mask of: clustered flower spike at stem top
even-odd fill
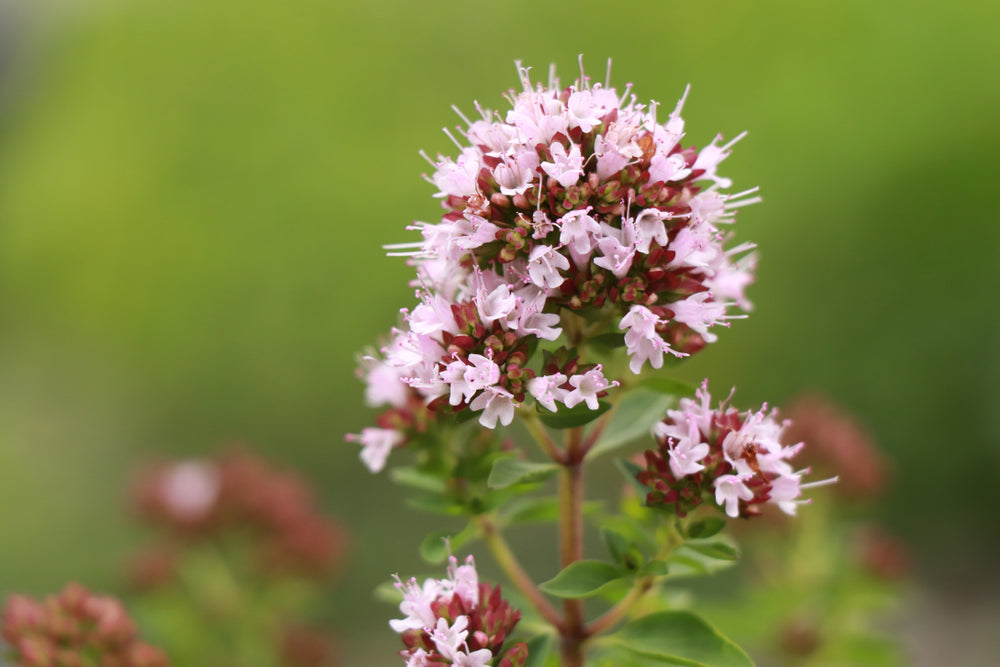
[[[416,223],[424,241],[391,247],[394,253],[411,256],[419,304],[411,311],[403,310],[404,326],[394,330],[380,357],[366,357],[362,365],[368,405],[387,407],[375,427],[351,437],[363,445],[362,459],[372,471],[381,471],[390,452],[427,428],[427,422],[470,409],[487,428],[510,424],[516,408],[530,397],[552,411],[584,402],[594,410],[599,395],[616,384],[599,368],[543,368],[528,361],[538,342],[570,337],[566,320],[583,313],[591,323],[589,335],[623,331],[631,371],[637,375],[645,365],[661,369],[665,356],[686,357],[718,338],[710,329],[733,318],[731,308],[750,309],[743,289],[753,280],[752,243],[725,249],[736,208],[760,201],[753,189],[731,195],[720,192],[731,185],[716,169],[740,136],[720,146],[721,135],[701,150],[684,146],[683,98],[661,123],[657,104],[640,105],[633,95],[582,78],[564,89],[553,76],[548,87],[531,85],[528,70],[519,67],[523,90],[508,96],[513,108],[504,117],[477,106],[480,118],[458,129],[466,141],[456,159],[439,155],[430,178],[446,212],[438,223]]]
[[[413,449],[417,462],[393,478],[420,491],[417,506],[470,519],[467,529],[451,533],[451,545],[481,537],[529,607],[525,611],[558,635],[562,667],[580,667],[590,655],[611,656],[599,664],[625,664],[615,647],[654,652],[675,662],[703,664],[714,651],[736,665],[746,655],[698,618],[665,607],[664,598],[655,596],[677,548],[688,545],[714,556],[737,553],[726,543],[699,544],[719,531],[689,518],[710,497],[731,517],[750,516],[769,502],[793,514],[805,485],[787,460],[801,447],[779,445],[781,426],[767,410],[742,415],[724,403],[712,411],[707,386],[686,392],[673,380],[653,392],[635,392],[639,375],[695,353],[717,340],[715,329],[752,308],[744,292],[754,277],[753,243],[730,244],[736,209],[759,201],[755,188],[729,194],[730,181],[716,171],[743,133],[725,143],[720,134],[700,150],[684,143],[683,96],[669,114],[661,114],[657,103],[639,104],[630,87],[620,92],[583,75],[564,88],[550,69],[548,85],[532,84],[528,69],[517,66],[522,90],[510,92],[505,115],[476,105],[478,117],[472,121],[456,109],[464,124],[448,134],[458,155],[427,158],[434,170],[428,178],[445,212],[439,221],[414,223],[423,240],[390,246],[390,255],[404,255],[415,270],[416,307],[402,310],[403,321],[379,352],[362,357],[360,367],[369,406],[382,409],[374,425],[346,438],[361,445],[360,458],[372,472],[382,471],[394,449]],[[527,644],[498,653],[519,617],[483,585],[458,588],[460,568],[454,560],[449,579],[398,583],[406,617],[392,624],[404,637],[408,667],[447,665],[519,665],[527,657]],[[636,415],[653,423],[676,397],[694,394],[650,429],[660,446],[646,453],[646,470],[624,458],[617,463],[650,507],[605,520],[602,529],[612,562],[584,560],[584,464],[637,438]],[[507,502],[515,498],[544,518],[555,518],[544,500],[523,497],[555,472],[559,474],[557,510],[561,570],[552,580],[536,586],[501,533],[518,515]],[[618,578],[632,581],[602,615],[588,623],[582,600]],[[551,463],[533,462],[499,431],[519,417]],[[632,618],[638,609],[653,610],[625,627],[614,646],[589,641]],[[486,599],[506,611],[479,612]],[[545,594],[563,599],[561,613]],[[636,648],[648,634],[655,647]],[[432,541],[424,555],[440,551]]]

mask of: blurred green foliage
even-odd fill
[[[385,639],[388,608],[371,601],[370,590],[390,572],[416,569],[420,536],[438,525],[405,509],[385,477],[369,477],[342,436],[369,423],[353,372],[354,354],[385,333],[412,298],[405,264],[383,256],[381,244],[413,239],[403,226],[438,214],[417,153],[454,150],[437,128],[458,122],[447,106],[504,108],[500,93],[516,84],[513,60],[521,59],[539,74],[556,61],[565,82],[575,77],[578,52],[598,79],[613,56],[613,83],[637,82],[636,94],[671,106],[689,81],[687,143],[706,144],[716,132],[751,131],[723,168],[739,188],[761,185],[765,203],[741,213],[737,238],[759,243],[761,261],[753,314],[679,371],[688,380],[740,385],[740,405],[766,399],[779,403],[806,388],[821,388],[861,416],[896,463],[895,485],[879,515],[915,543],[924,567],[943,572],[964,568],[970,553],[997,538],[976,528],[991,523],[1000,454],[1000,432],[989,411],[1000,399],[996,291],[1000,284],[1000,234],[993,190],[1000,139],[996,2],[723,2],[704,5],[650,0],[625,5],[587,0],[570,3],[380,2],[227,0],[94,2],[84,8],[52,3],[19,14],[20,47],[6,74],[0,144],[0,590],[54,590],[71,577],[105,588],[115,582],[118,555],[135,539],[122,506],[124,475],[136,459],[152,452],[197,455],[230,438],[244,439],[313,475],[331,512],[341,515],[355,532],[355,566],[329,611],[343,627]],[[540,552],[537,560],[550,570],[554,556]]]

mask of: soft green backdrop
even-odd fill
[[[355,531],[354,564],[329,610],[344,632],[348,664],[361,664],[366,638],[386,641],[389,607],[371,602],[369,590],[389,572],[420,569],[415,545],[435,521],[406,509],[384,476],[369,477],[342,436],[369,423],[352,369],[354,354],[386,331],[412,299],[402,261],[384,258],[381,244],[412,239],[403,226],[437,213],[417,150],[452,150],[439,128],[457,122],[448,105],[502,107],[501,92],[516,85],[513,61],[520,58],[542,77],[550,61],[571,81],[579,52],[598,79],[613,56],[615,84],[635,82],[637,95],[671,107],[687,82],[694,87],[685,110],[689,143],[750,130],[723,170],[742,188],[760,184],[766,202],[740,214],[739,239],[759,242],[762,256],[753,314],[680,371],[690,380],[709,375],[717,388],[739,385],[738,403],[783,402],[802,389],[823,389],[867,421],[895,463],[895,486],[878,515],[915,544],[918,563],[931,583],[977,572],[997,543],[994,514],[1000,450],[997,332],[1000,253],[996,188],[1000,142],[1000,5],[994,2],[671,2],[379,2],[230,0],[38,3],[5,13],[0,144],[0,590],[50,591],[69,578],[110,587],[122,552],[137,540],[121,507],[123,475],[145,453],[198,454],[232,438],[251,442],[273,458],[303,467],[319,486],[325,505]]]

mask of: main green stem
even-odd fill
[[[565,458],[559,480],[561,566],[565,568],[575,562],[583,559],[583,451],[581,446],[582,428],[578,427],[568,431]],[[564,626],[560,629],[561,639],[561,667],[584,667],[583,643],[586,638],[583,603],[581,599],[565,599],[564,604]]]

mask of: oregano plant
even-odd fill
[[[791,461],[803,445],[782,442],[783,424],[768,407],[740,412],[728,398],[713,402],[706,381],[696,388],[666,376],[665,369],[717,341],[717,331],[752,308],[744,292],[755,276],[754,244],[731,242],[737,209],[760,201],[756,188],[730,193],[731,181],[716,172],[742,134],[725,143],[720,134],[699,150],[686,144],[682,109],[688,90],[667,114],[655,102],[640,104],[628,85],[623,91],[588,79],[581,64],[580,78],[564,87],[550,68],[547,86],[531,82],[528,69],[518,65],[521,90],[508,92],[505,113],[480,107],[452,133],[457,153],[432,159],[429,180],[444,211],[439,221],[413,224],[422,239],[389,247],[390,254],[409,257],[418,301],[378,351],[361,359],[367,404],[381,409],[375,425],[347,438],[361,445],[360,458],[374,474],[393,462],[392,479],[411,490],[413,507],[467,520],[462,530],[433,532],[420,551],[432,563],[451,559],[445,578],[396,580],[402,617],[390,624],[403,637],[401,655],[408,667],[498,667],[674,664],[734,667],[753,664],[746,653],[669,594],[672,578],[710,575],[739,557],[725,524],[773,510],[793,516],[807,487],[832,481],[806,483]],[[508,530],[529,520],[555,523],[551,550],[559,554],[558,566],[545,581],[533,581],[505,537]],[[462,560],[450,554],[476,539],[483,541],[525,605],[515,610],[498,587],[481,582],[472,557]],[[621,502],[612,509],[590,500],[589,470],[611,465],[625,477]],[[606,547],[602,558],[584,556],[586,531],[598,533]],[[589,614],[588,597],[603,601],[603,610]],[[559,479],[555,497],[544,492],[551,477]]]

